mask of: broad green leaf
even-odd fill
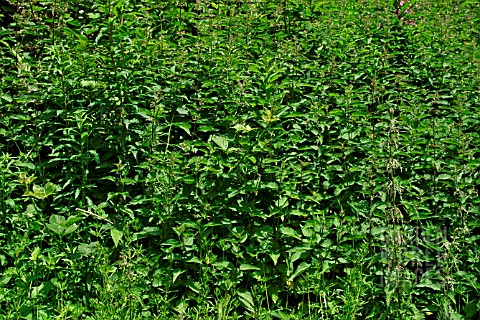
[[[99,243],[97,242],[90,242],[92,243],[85,244],[81,244],[77,247],[79,252],[83,255],[90,255],[94,253],[97,249],[99,245]]]
[[[277,265],[279,257],[280,257],[280,254],[276,253],[270,253],[269,255],[272,260],[275,266],[276,265]]]
[[[175,127],[176,126],[182,129],[190,136],[191,136],[190,129],[191,129],[191,125],[188,123],[175,123]]]
[[[13,99],[10,94],[6,93],[2,94],[1,98],[10,103],[14,100]]]
[[[312,265],[306,262],[301,262],[294,273],[289,277],[289,281],[293,282],[294,279],[306,270]]]
[[[47,196],[49,196],[55,193],[57,189],[56,185],[50,182],[48,182],[44,187],[46,197]]]
[[[79,216],[69,216],[66,222],[69,225],[78,221],[80,221],[84,219],[83,217]]]
[[[299,239],[301,239],[301,236],[295,232],[295,230],[289,227],[281,227],[280,229],[281,233],[287,236],[292,237]]]
[[[187,109],[184,107],[179,107],[176,109],[179,114],[184,115],[188,115],[188,109]]]
[[[51,215],[49,219],[49,223],[53,224],[57,224],[61,225],[65,224],[66,220],[64,216],[60,215],[57,215],[53,214],[55,215]]]
[[[444,287],[444,286],[443,282],[439,280],[439,282],[432,282],[432,280],[427,278],[425,278],[425,274],[422,278],[422,279],[421,283],[416,285],[418,287],[423,287],[432,289],[436,291],[442,291]]]
[[[245,290],[242,290],[238,292],[239,299],[242,304],[249,312],[253,313],[255,310],[254,305],[253,298],[250,292]]]
[[[134,234],[134,239],[137,240],[144,238],[161,235],[163,232],[163,230],[161,228],[157,227],[145,227],[143,230]]]
[[[52,183],[49,182],[43,187],[36,185],[32,186],[32,191],[27,190],[24,194],[24,196],[32,196],[38,199],[42,200],[53,194],[56,190],[56,186]]]
[[[194,256],[184,262],[194,263],[201,264],[202,264],[202,262],[198,257]]]
[[[222,150],[226,151],[228,148],[228,140],[223,136],[214,135],[213,137],[212,135],[212,139]]]
[[[176,269],[175,269],[173,273],[172,282],[173,283],[175,282],[178,277],[182,274],[186,272],[186,270]]]
[[[65,235],[73,232],[78,228],[78,225],[77,224],[73,224],[71,225],[67,228],[66,228],[64,232],[63,232]]]
[[[123,236],[123,232],[115,228],[112,228],[110,231],[112,239],[114,242],[115,246],[119,246],[118,245],[121,240]]]
[[[46,224],[47,228],[59,235],[63,234],[65,228],[55,223],[48,223],[50,224]]]
[[[41,251],[40,247],[36,247],[32,253],[30,259],[30,260],[34,261],[37,260],[38,257]]]
[[[32,191],[28,190],[24,193],[24,196],[32,196],[38,199],[42,200],[46,198],[45,191],[43,187],[36,185],[35,184],[32,188]]]

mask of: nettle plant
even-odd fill
[[[0,72],[0,273],[0,317],[11,319],[249,319],[364,319],[478,318],[478,186],[479,182],[478,87],[478,5],[467,2],[440,11],[442,1],[424,0],[420,9],[426,20],[420,24],[414,14],[415,0],[393,1],[393,8],[378,0],[323,2],[307,0],[272,1],[116,0],[55,1],[35,0],[15,12],[14,24],[0,30]]]

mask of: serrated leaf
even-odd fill
[[[333,245],[333,241],[330,239],[326,239],[322,242],[321,246],[325,248],[331,247]]]
[[[238,292],[239,299],[242,304],[249,312],[253,313],[254,311],[254,305],[253,298],[250,292],[245,290],[243,290]]]
[[[110,231],[111,236],[113,241],[114,241],[115,246],[119,246],[118,245],[121,240],[123,236],[123,232],[115,228],[112,228]]]
[[[226,151],[228,148],[228,141],[225,137],[216,135],[212,137],[212,139],[222,150]]]
[[[422,281],[421,283],[416,285],[416,287],[423,287],[432,289],[436,291],[440,291],[443,290],[444,286],[442,282],[433,282],[429,279],[424,279],[422,276]]]

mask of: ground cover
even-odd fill
[[[480,5],[472,1],[407,1],[402,5],[388,1],[235,0],[215,1],[98,0],[68,1],[39,0],[22,3],[5,2],[0,11],[4,22],[0,30],[0,318],[13,319],[476,319],[479,314],[479,165]]]

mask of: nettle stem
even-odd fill
[[[437,132],[436,118],[438,110],[438,100],[439,96],[437,91],[434,97],[432,104],[433,119],[432,122],[432,132],[433,146],[432,144],[433,150],[433,173],[434,177],[433,184],[433,190],[434,202],[436,201],[437,189],[437,176],[438,172],[437,171],[437,144],[436,138]],[[438,211],[437,207],[438,207],[435,203],[434,206],[434,215],[436,216]]]

